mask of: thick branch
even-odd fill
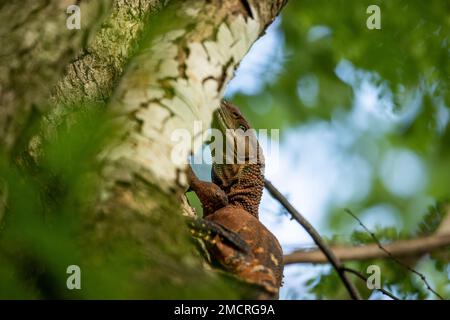
[[[117,80],[122,74],[124,66],[131,55],[135,53],[140,33],[149,19],[150,15],[160,10],[167,1],[161,0],[150,0],[146,1],[134,0],[114,0],[111,13],[93,39],[91,44],[79,54],[77,58],[65,68],[65,73],[56,86],[51,98],[53,104],[57,107],[48,117],[51,122],[57,121],[72,108],[76,108],[86,103],[105,102],[110,95]]]
[[[265,180],[265,187],[269,192],[291,215],[297,222],[299,222],[312,238],[313,240],[323,253],[334,268],[338,274],[348,291],[351,297],[358,300],[362,298],[354,285],[347,276],[344,271],[342,263],[332,250],[325,242],[312,225],[302,216],[278,190],[269,180]]]
[[[401,240],[388,244],[383,245],[385,249],[391,253],[395,257],[399,258],[420,256],[438,250],[443,250],[450,246],[450,234],[443,235],[437,235],[430,236],[413,239]],[[382,258],[390,258],[387,254],[379,248],[378,244],[369,244],[358,246],[330,246],[331,249],[339,260],[344,261],[355,261]],[[329,261],[320,249],[316,249],[311,251],[305,251],[299,250],[285,256],[284,261],[285,265],[297,263],[329,263]]]

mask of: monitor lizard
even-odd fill
[[[259,298],[266,299],[277,299],[282,282],[283,272],[283,254],[281,246],[275,236],[260,222],[258,212],[264,186],[264,157],[253,130],[249,135],[250,139],[245,140],[243,133],[247,132],[251,127],[237,107],[226,101],[222,101],[219,110],[215,112],[213,125],[224,135],[226,144],[234,141],[232,149],[228,149],[231,153],[232,161],[226,162],[226,155],[227,147],[223,145],[223,150],[212,151],[213,161],[211,172],[212,182],[200,181],[189,165],[187,169],[187,173],[190,189],[196,193],[203,207],[204,227],[209,230],[206,244],[210,255],[222,268],[248,283],[254,284],[262,289]],[[242,158],[238,153],[237,144],[245,142],[246,148]],[[241,164],[236,160],[241,157]]]

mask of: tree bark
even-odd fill
[[[105,104],[112,92],[114,86],[122,74],[125,64],[136,51],[139,36],[150,16],[162,9],[167,1],[163,0],[150,0],[146,1],[134,0],[115,0],[112,6],[111,13],[104,22],[88,47],[83,49],[76,59],[66,67],[63,77],[59,80],[52,93],[51,101],[54,108],[46,117],[46,125],[53,127],[57,126],[70,112],[86,104]]]
[[[383,245],[385,249],[391,253],[394,257],[401,258],[411,258],[418,257],[436,251],[443,250],[447,250],[450,245],[450,234],[445,235],[434,235],[415,239],[401,240],[389,244]],[[390,258],[387,254],[379,248],[377,244],[369,244],[358,246],[331,246],[331,249],[338,258],[342,261],[359,261],[364,260]],[[299,263],[330,263],[325,256],[320,250],[304,251],[299,250],[285,256],[284,261],[285,265]]]
[[[115,120],[125,128],[118,143],[105,153],[102,195],[98,210],[103,216],[115,218],[103,220],[102,225],[108,243],[110,236],[123,233],[123,228],[141,230],[142,234],[133,233],[132,237],[142,243],[142,249],[149,251],[155,256],[162,256],[160,247],[154,246],[162,240],[149,235],[154,229],[154,224],[159,223],[168,234],[164,239],[164,246],[171,247],[175,254],[173,259],[165,259],[164,265],[180,265],[179,257],[187,254],[177,247],[187,236],[185,228],[181,228],[181,198],[187,187],[184,171],[189,154],[200,148],[203,141],[203,133],[210,125],[213,111],[218,107],[227,83],[232,77],[234,70],[250,47],[255,42],[282,7],[284,1],[173,1],[155,21],[147,26],[140,44],[140,49],[129,64],[107,107],[116,115]],[[172,134],[181,128],[193,139],[182,145],[175,156],[174,151],[179,143]],[[183,264],[180,270],[192,270],[193,266]],[[158,262],[149,257],[150,264],[157,266]],[[195,120],[202,124],[199,128],[194,125]],[[155,26],[159,26],[157,32],[153,31]]]
[[[114,116],[113,122],[121,123],[120,138],[100,155],[103,167],[97,200],[84,220],[86,231],[82,238],[85,246],[91,248],[94,256],[86,257],[86,263],[97,268],[108,262],[111,252],[124,251],[123,243],[130,244],[124,252],[140,257],[134,268],[132,281],[140,287],[139,292],[150,298],[161,298],[168,288],[177,288],[173,297],[186,298],[236,297],[236,293],[201,266],[202,262],[194,251],[182,219],[181,198],[186,188],[184,169],[188,156],[202,146],[203,133],[210,125],[213,111],[218,107],[227,83],[232,77],[235,69],[245,54],[283,7],[285,0],[245,1],[172,0],[159,15],[151,15],[166,5],[167,1],[114,0],[111,12],[95,36],[90,36],[108,2],[82,1],[81,13],[90,12],[80,31],[68,31],[65,27],[67,1],[41,0],[29,11],[17,4],[4,4],[0,6],[0,14],[4,17],[15,10],[23,19],[1,19],[7,26],[1,29],[16,33],[2,33],[2,43],[10,38],[11,44],[1,49],[1,55],[10,55],[14,63],[1,66],[0,117],[1,138],[8,152],[29,144],[29,150],[36,160],[42,138],[51,137],[57,127],[68,119],[72,111],[91,105],[105,106]],[[39,118],[45,113],[45,118],[41,125],[41,134],[30,137],[23,132],[32,114]],[[185,129],[193,138],[193,143],[182,144],[176,155],[174,151],[179,143],[171,135],[178,129]],[[30,41],[20,41],[21,37],[30,34]],[[24,21],[19,26],[4,21]],[[221,289],[211,297],[211,288]],[[186,288],[198,288],[194,295]],[[202,124],[200,128],[194,126],[194,120]],[[92,39],[86,47],[88,37]]]
[[[92,1],[82,1],[80,7],[82,14],[82,28],[78,30],[69,30],[66,26],[67,15],[66,10],[74,1],[48,0],[29,0],[25,1],[6,1],[0,4],[0,55],[2,63],[0,65],[0,149],[9,154],[20,138],[25,138],[24,133],[34,113],[41,114],[45,111],[46,104],[45,99],[49,96],[52,85],[56,83],[66,64],[73,58],[91,37],[102,18],[108,10],[110,0]]]
[[[157,184],[164,192],[182,191],[186,183],[183,174],[178,173],[184,169],[188,156],[201,146],[203,139],[202,133],[209,127],[213,111],[218,107],[227,83],[231,78],[236,67],[250,47],[282,7],[283,1],[258,1],[252,2],[236,1],[174,1],[168,11],[174,14],[175,23],[164,27],[161,33],[155,37],[151,36],[141,42],[141,50],[133,60],[122,78],[109,107],[119,115],[128,128],[119,146],[109,156],[112,161],[126,166],[125,171],[132,176],[139,176],[144,180]],[[187,145],[175,156],[173,152],[177,142],[172,135],[176,129],[185,129],[194,138],[191,145]],[[169,17],[162,17],[159,24],[168,24]],[[194,128],[195,120],[203,124],[202,128]],[[123,170],[111,170],[118,173]],[[115,179],[109,173],[109,179]]]

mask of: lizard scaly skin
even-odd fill
[[[283,267],[283,253],[280,245],[275,237],[258,219],[258,209],[264,186],[264,159],[255,135],[254,137],[255,144],[247,143],[242,163],[238,163],[237,159],[236,146],[233,151],[233,163],[225,163],[225,153],[215,156],[211,174],[213,182],[206,182],[198,179],[189,166],[187,173],[191,189],[197,194],[202,204],[204,219],[217,224],[242,239],[249,249],[244,251],[232,245],[230,241],[224,241],[224,235],[214,237],[207,248],[211,255],[225,269],[245,281],[261,287],[263,291],[259,298],[277,298],[282,281]],[[249,130],[250,126],[237,108],[224,100],[215,116],[215,126],[224,134],[228,133],[227,140],[235,139],[235,144],[242,142],[236,133],[238,129],[245,131]],[[252,152],[255,160],[250,162]],[[230,132],[226,129],[237,129]]]

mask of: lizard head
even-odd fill
[[[243,116],[237,107],[223,100],[220,107],[214,115],[213,128],[218,129],[222,144],[210,143],[211,154],[213,158],[212,179],[227,195],[229,205],[242,208],[249,213],[258,218],[258,209],[261,198],[264,185],[264,159],[263,154],[258,142],[255,131]]]
[[[223,99],[220,106],[214,115],[213,128],[220,130],[222,137],[225,137],[223,146],[222,147],[223,153],[219,156],[215,157],[215,163],[220,162],[230,164],[250,164],[263,163],[264,161],[262,151],[259,145],[255,131],[244,117],[238,108],[232,104],[224,100]]]

